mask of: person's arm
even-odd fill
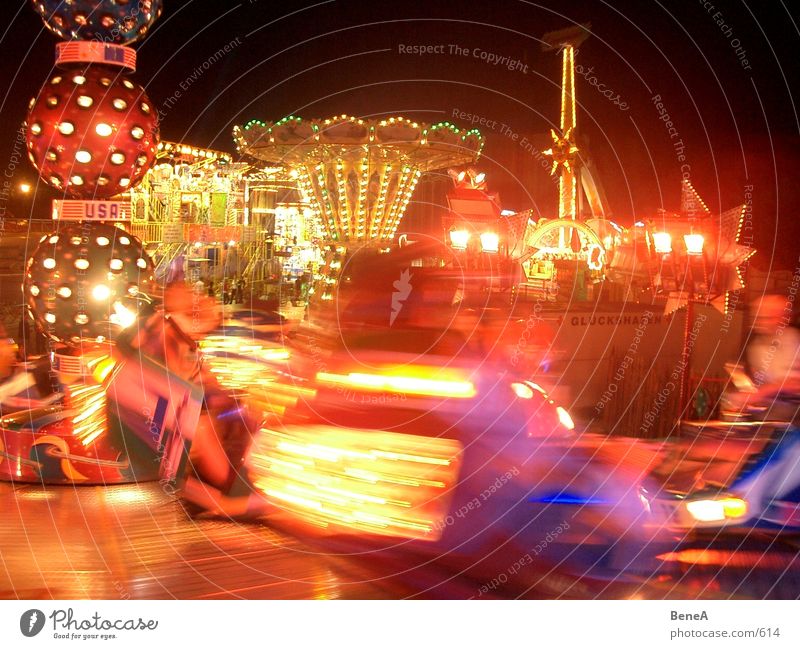
[[[787,327],[779,339],[781,343],[772,350],[769,365],[769,373],[774,379],[759,386],[755,397],[761,400],[773,400],[780,394],[800,395],[800,331],[792,327]]]

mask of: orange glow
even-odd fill
[[[748,509],[748,505],[746,501],[740,498],[732,497],[722,500],[726,516],[730,518],[738,518],[747,514]]]
[[[317,373],[317,380],[325,384],[340,385],[355,389],[377,392],[399,393],[409,395],[461,398],[472,398],[477,394],[473,383],[463,378],[460,373],[446,368],[405,367],[398,370],[387,369],[386,373],[377,374],[369,373],[360,373],[338,374],[323,372]]]
[[[793,555],[786,553],[778,555],[759,551],[706,549],[693,548],[679,551],[666,553],[656,556],[659,560],[693,565],[708,566],[751,567],[773,564],[772,568],[786,563],[791,563]]]
[[[703,253],[704,237],[700,234],[688,234],[684,236],[684,240],[688,254],[695,255],[699,255]]]
[[[738,518],[744,516],[747,512],[748,507],[746,501],[740,498],[734,497],[725,497],[727,498],[709,499],[690,501],[686,503],[686,508],[689,513],[696,521],[703,522],[712,522]]]
[[[104,501],[115,504],[153,503],[156,499],[153,493],[149,490],[143,489],[138,486],[125,486],[116,488],[110,488],[105,492]]]
[[[206,354],[219,353],[228,353],[235,354],[269,362],[278,362],[287,360],[290,356],[288,349],[281,345],[260,342],[255,339],[236,336],[209,335],[199,343],[201,348]]]
[[[89,384],[78,387],[67,387],[67,407],[77,413],[72,417],[73,435],[78,438],[84,446],[88,446],[107,430],[106,404],[105,386]]]
[[[562,425],[569,430],[574,430],[575,426],[573,420],[567,411],[567,410],[560,406],[556,408],[559,420]]]
[[[255,436],[248,461],[256,487],[282,508],[298,516],[301,520],[330,531],[340,528],[396,537],[435,540],[441,535],[441,521],[447,514],[451,492],[458,478],[462,446],[458,441],[370,430],[348,429],[319,425],[315,426],[290,426],[280,431],[264,428]]]
[[[530,381],[525,381],[525,384],[532,388],[534,390],[538,392],[543,395],[546,395],[546,392],[542,387],[535,383]]]
[[[87,366],[91,369],[93,378],[99,383],[103,383],[116,366],[116,361],[111,357],[106,356],[92,362],[87,363]]]
[[[664,254],[672,252],[672,247],[671,234],[664,232],[657,232],[652,234],[656,253]]]
[[[282,363],[289,358],[289,351],[281,345],[262,344],[251,339],[219,336],[209,336],[199,344],[205,354],[204,362],[219,384],[244,398],[249,411],[256,414],[284,414],[287,408],[294,407],[300,398],[312,398],[316,391],[297,385],[276,381],[277,371],[269,363]]]
[[[496,233],[490,232],[485,232],[480,235],[480,239],[483,252],[491,252],[496,253],[499,249],[499,237]]]
[[[530,386],[523,383],[515,383],[517,382],[511,384],[512,390],[518,398],[527,399],[532,399],[534,392]]]
[[[460,249],[466,249],[470,238],[470,233],[466,230],[454,230],[450,232],[451,244],[453,248]]]

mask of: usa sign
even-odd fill
[[[77,200],[54,200],[52,214],[53,220],[72,221],[128,221],[131,217],[131,207],[129,202],[121,201]]]

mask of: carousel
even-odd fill
[[[314,277],[315,298],[331,301],[337,288],[342,268],[352,251],[368,249],[377,254],[392,242],[421,175],[426,172],[472,163],[479,156],[483,146],[482,136],[476,129],[464,130],[448,122],[423,124],[401,117],[393,117],[381,120],[369,120],[344,115],[322,120],[304,120],[298,117],[288,117],[272,124],[256,120],[234,129],[234,138],[240,152],[267,164],[284,166],[296,175],[301,190],[322,229],[326,249],[325,260]]]

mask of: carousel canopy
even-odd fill
[[[239,151],[267,163],[288,166],[297,176],[301,188],[308,197],[330,241],[343,242],[388,241],[393,237],[422,172],[473,163],[480,154],[483,144],[482,136],[476,129],[464,130],[448,122],[429,125],[398,117],[379,120],[366,120],[344,115],[322,120],[304,120],[298,117],[288,117],[272,124],[254,120],[234,129],[234,137]]]

